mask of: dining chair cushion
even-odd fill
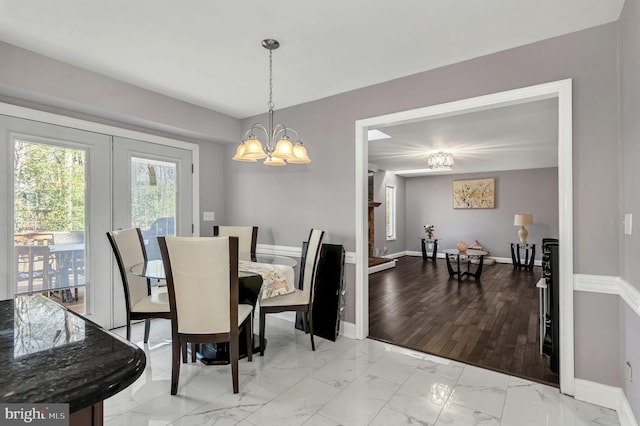
[[[262,299],[260,302],[260,307],[279,306],[284,306],[305,305],[309,303],[309,293],[305,291],[297,290],[295,292],[266,299]]]
[[[169,312],[169,302],[168,295],[165,291],[161,293],[154,294],[145,297],[139,300],[136,304],[131,307],[131,312],[136,312],[140,313],[145,312]]]

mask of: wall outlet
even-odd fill
[[[623,220],[624,226],[624,234],[627,235],[632,235],[632,213],[628,213],[624,215],[624,222]]]
[[[625,363],[626,367],[626,375],[629,382],[632,382],[633,380],[632,366],[631,365],[629,361],[628,361]]]
[[[215,221],[215,212],[209,212],[205,211],[204,213],[203,211],[203,221]]]

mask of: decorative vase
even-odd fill
[[[460,241],[457,245],[457,247],[458,251],[462,253],[466,252],[468,248],[467,244],[463,241]]]

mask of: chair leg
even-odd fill
[[[233,393],[236,394],[239,392],[238,379],[238,370],[239,348],[239,341],[238,336],[236,333],[235,338],[231,338],[229,343],[230,351],[230,358],[232,377]]]
[[[307,311],[306,314],[307,319],[307,323],[309,327],[309,332],[311,340],[312,351],[315,351],[314,337],[313,330],[313,324],[312,311]]]
[[[199,344],[191,342],[191,360],[192,362],[196,362],[196,356],[199,346]]]
[[[171,390],[171,395],[176,395],[178,386],[180,367],[180,357],[181,347],[186,345],[186,343],[183,344],[178,336],[173,336],[172,347],[172,367]]]
[[[128,341],[131,341],[131,325],[130,321],[127,321],[126,330],[126,337]]]
[[[246,337],[247,357],[248,361],[252,363],[253,355],[253,337],[252,320],[253,316],[251,315],[246,319],[245,330]]]
[[[182,363],[187,363],[188,358],[187,353],[187,347],[188,343],[186,341],[181,343],[180,342],[180,346],[182,355]]]
[[[144,338],[144,342],[145,344],[148,343],[150,328],[150,324],[151,320],[149,319],[145,319],[145,327]]]
[[[265,330],[265,312],[264,312],[261,307],[260,311],[259,332],[260,356],[264,356],[264,352],[265,344],[264,340]]]

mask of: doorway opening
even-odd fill
[[[559,281],[560,285],[559,317],[560,329],[560,391],[573,396],[575,385],[574,369],[573,326],[573,282],[572,189],[572,103],[571,80],[562,80],[549,83],[411,110],[356,121],[356,197],[357,201],[356,252],[356,307],[355,330],[356,338],[365,339],[369,330],[367,254],[368,255],[366,212],[367,204],[367,174],[368,144],[366,134],[368,129],[414,122],[428,118],[443,117],[522,103],[534,100],[558,98],[558,181],[559,213],[560,263]]]

